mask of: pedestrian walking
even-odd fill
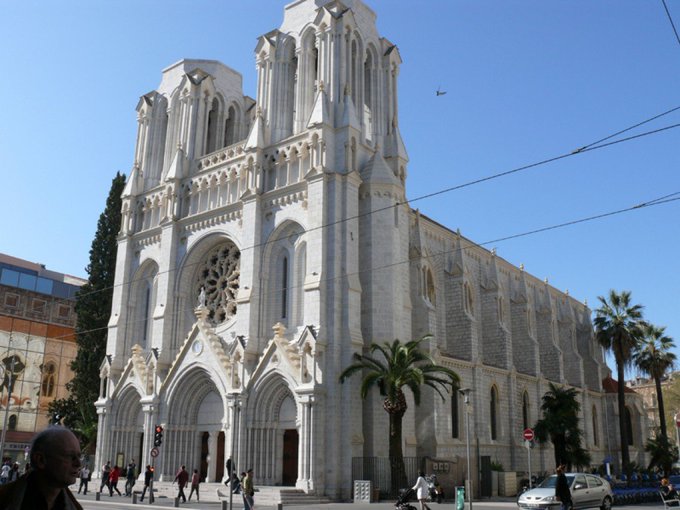
[[[154,472],[152,466],[147,464],[146,469],[144,476],[144,485],[140,500],[142,502],[146,493],[146,492],[150,485],[153,480],[153,478]],[[151,497],[150,495],[150,499],[152,499]]]
[[[12,466],[12,467],[9,474],[8,482],[12,482],[17,480],[20,476],[20,472],[19,465],[16,461]]]
[[[125,496],[131,496],[133,488],[136,482],[136,475],[137,477],[136,469],[136,465],[133,461],[128,464],[126,473]]]
[[[119,496],[123,496],[117,487],[121,471],[119,467],[116,464],[112,470],[111,470],[109,478],[109,487],[110,497],[112,497],[115,489]]]
[[[180,470],[178,471],[174,480],[178,483],[179,490],[177,498],[182,498],[182,502],[186,503],[186,497],[184,493],[184,488],[187,484],[189,480],[189,474],[186,470],[186,466],[182,465]]]
[[[199,501],[199,489],[200,477],[197,469],[194,469],[193,474],[191,478],[191,490],[188,498],[189,502],[195,490],[196,493],[196,500]]]
[[[565,466],[561,465],[556,468],[557,477],[555,489],[555,495],[557,499],[561,504],[560,509],[563,510],[568,510],[571,508],[572,500],[568,481],[565,474]]]
[[[9,475],[11,468],[9,461],[5,461],[0,469],[0,484],[4,485],[4,484],[8,482],[9,478]]]
[[[80,478],[80,483],[78,491],[78,494],[80,494],[82,489],[84,489],[83,494],[86,496],[91,473],[87,465],[85,465],[81,468],[79,476]]]
[[[415,484],[412,488],[412,490],[416,491],[417,497],[420,504],[420,510],[430,510],[430,507],[425,503],[428,497],[429,491],[429,487],[427,482],[425,479],[425,475],[423,471],[419,471],[419,475]]]
[[[252,468],[247,470],[247,471],[245,476],[242,481],[242,486],[244,502],[244,506],[245,510],[254,510],[254,488],[253,477],[254,473]]]
[[[109,488],[109,481],[111,470],[111,462],[107,461],[102,467],[101,483],[99,492],[102,492],[104,487]]]

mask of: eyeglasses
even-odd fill
[[[80,452],[76,453],[72,452],[66,452],[60,453],[57,452],[49,454],[49,456],[53,456],[61,458],[67,460],[69,460],[73,463],[80,462],[82,457],[82,455]]]

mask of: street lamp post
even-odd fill
[[[472,502],[473,482],[471,476],[471,465],[470,442],[470,430],[469,426],[470,404],[470,394],[473,389],[470,388],[459,389],[459,394],[463,395],[466,408],[466,440],[467,460],[468,500],[468,504],[469,510],[472,510]]]

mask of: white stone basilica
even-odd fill
[[[396,46],[376,32],[375,13],[360,0],[298,0],[286,6],[282,26],[260,37],[255,52],[258,74],[257,100],[243,95],[241,74],[214,60],[183,60],[165,69],[158,89],[142,96],[137,107],[139,128],[134,163],[123,197],[123,222],[119,238],[115,286],[106,357],[101,368],[97,467],[106,461],[150,463],[154,425],[161,424],[165,431],[155,470],[167,481],[182,463],[199,470],[207,482],[226,478],[225,462],[233,451],[239,469],[254,467],[256,485],[286,485],[333,498],[346,498],[351,494],[352,458],[388,456],[388,419],[378,395],[364,402],[359,398],[359,378],[339,385],[338,374],[372,342],[413,339],[432,332],[433,340],[427,345],[438,362],[455,370],[472,393],[474,463],[489,457],[509,470],[527,471],[527,455],[520,432],[539,418],[541,398],[551,380],[579,389],[586,445],[596,463],[619,450],[615,396],[602,385],[610,373],[593,338],[589,308],[405,204],[408,157],[399,130],[397,82],[401,60]],[[426,391],[417,413],[412,403],[404,420],[404,455],[446,460],[453,464],[455,482],[460,484],[466,455],[465,407],[457,394],[444,400]],[[641,458],[646,429],[641,404],[633,395],[628,402],[634,435],[631,459]],[[552,451],[546,447],[534,450],[533,469],[552,469]]]

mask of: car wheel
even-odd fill
[[[610,498],[609,497],[605,497],[603,501],[601,507],[600,505],[601,510],[611,510],[612,506],[612,502]]]

